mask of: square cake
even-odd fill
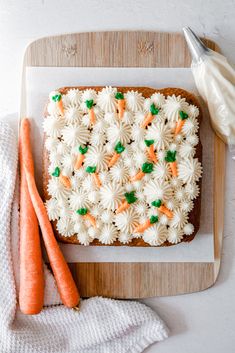
[[[199,131],[202,114],[198,101],[190,92],[176,88],[167,88],[158,90],[146,87],[66,87],[50,93],[43,124],[45,134],[43,183],[44,195],[48,215],[58,239],[65,242],[87,245],[169,246],[184,241],[191,241],[198,231],[200,222],[200,189],[202,170],[202,151],[199,135]]]

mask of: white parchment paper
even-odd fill
[[[33,133],[33,150],[35,158],[35,166],[37,183],[41,191],[42,187],[42,158],[43,136],[42,126],[43,114],[48,97],[48,93],[52,90],[65,86],[101,85],[126,86],[147,86],[155,88],[174,87],[179,87],[190,91],[198,95],[190,69],[186,68],[85,68],[49,67],[28,67],[26,70],[26,115],[33,120],[32,135]],[[200,229],[193,241],[189,243],[181,243],[177,245],[164,248],[149,247],[147,248],[122,246],[120,247],[108,246],[83,246],[67,244],[61,244],[61,248],[67,261],[72,262],[209,262],[214,260],[213,229],[213,133],[210,127],[207,109],[202,104],[204,115],[200,134],[203,147],[203,167],[202,192],[202,208],[200,224]]]

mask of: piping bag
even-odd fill
[[[228,62],[226,58],[220,54],[206,47],[202,42],[188,26],[183,28],[184,35],[192,57],[192,62],[191,67],[195,82],[199,93],[208,106],[212,127],[217,135],[228,145],[233,157],[232,157],[235,161],[235,71]]]

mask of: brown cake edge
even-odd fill
[[[202,119],[202,110],[198,100],[192,93],[180,88],[175,88],[167,87],[169,88],[158,89],[147,87],[122,87],[114,86],[120,91],[125,93],[130,90],[136,90],[142,94],[146,98],[150,97],[153,93],[157,92],[161,93],[165,96],[169,96],[174,95],[179,96],[179,95],[183,98],[185,98],[188,103],[196,106],[199,108],[199,112],[198,121],[200,126]],[[189,236],[185,235],[182,240],[184,242],[189,242],[193,240],[199,229],[200,225],[201,203],[201,178],[198,184],[200,189],[200,193],[198,197],[194,201],[194,206],[193,210],[189,214],[189,222],[194,225],[194,230],[193,234]],[[51,199],[47,191],[47,187],[49,179],[48,166],[49,168],[49,156],[44,142],[43,146],[43,195],[44,201]],[[141,238],[134,238],[130,243],[124,244],[117,240],[110,245],[106,245],[101,243],[98,239],[93,240],[89,245],[112,246],[131,246],[148,247],[152,246],[147,243]],[[55,236],[60,242],[67,243],[76,244],[80,244],[79,240],[78,240],[76,235],[69,237],[65,237],[60,234],[57,229],[56,226],[57,221],[53,221],[52,224]],[[78,90],[93,89],[99,92],[104,86],[73,86],[71,87],[65,87],[57,89],[61,94],[65,94],[71,89],[80,89]],[[202,147],[200,137],[200,127],[199,130],[199,142],[196,148],[196,153],[195,157],[202,163]],[[176,244],[172,244],[166,241],[158,247],[167,246],[178,245]],[[47,116],[47,102],[44,116]],[[44,136],[44,140],[45,142],[45,134]]]

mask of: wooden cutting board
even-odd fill
[[[214,232],[214,262],[181,262],[132,263],[77,263],[69,264],[82,296],[87,297],[99,295],[116,298],[142,298],[154,296],[166,296],[200,291],[212,286],[215,282],[219,271],[223,230],[223,217],[224,189],[224,177],[225,147],[222,141],[214,135],[214,207]],[[176,33],[142,32],[124,32],[107,32],[77,33],[48,37],[37,40],[28,46],[25,54],[24,69],[28,66],[89,67],[189,67],[191,60],[183,35]],[[215,43],[208,40],[203,41],[213,50],[217,49]],[[24,111],[25,93],[25,88],[23,83],[22,96],[22,112]]]

